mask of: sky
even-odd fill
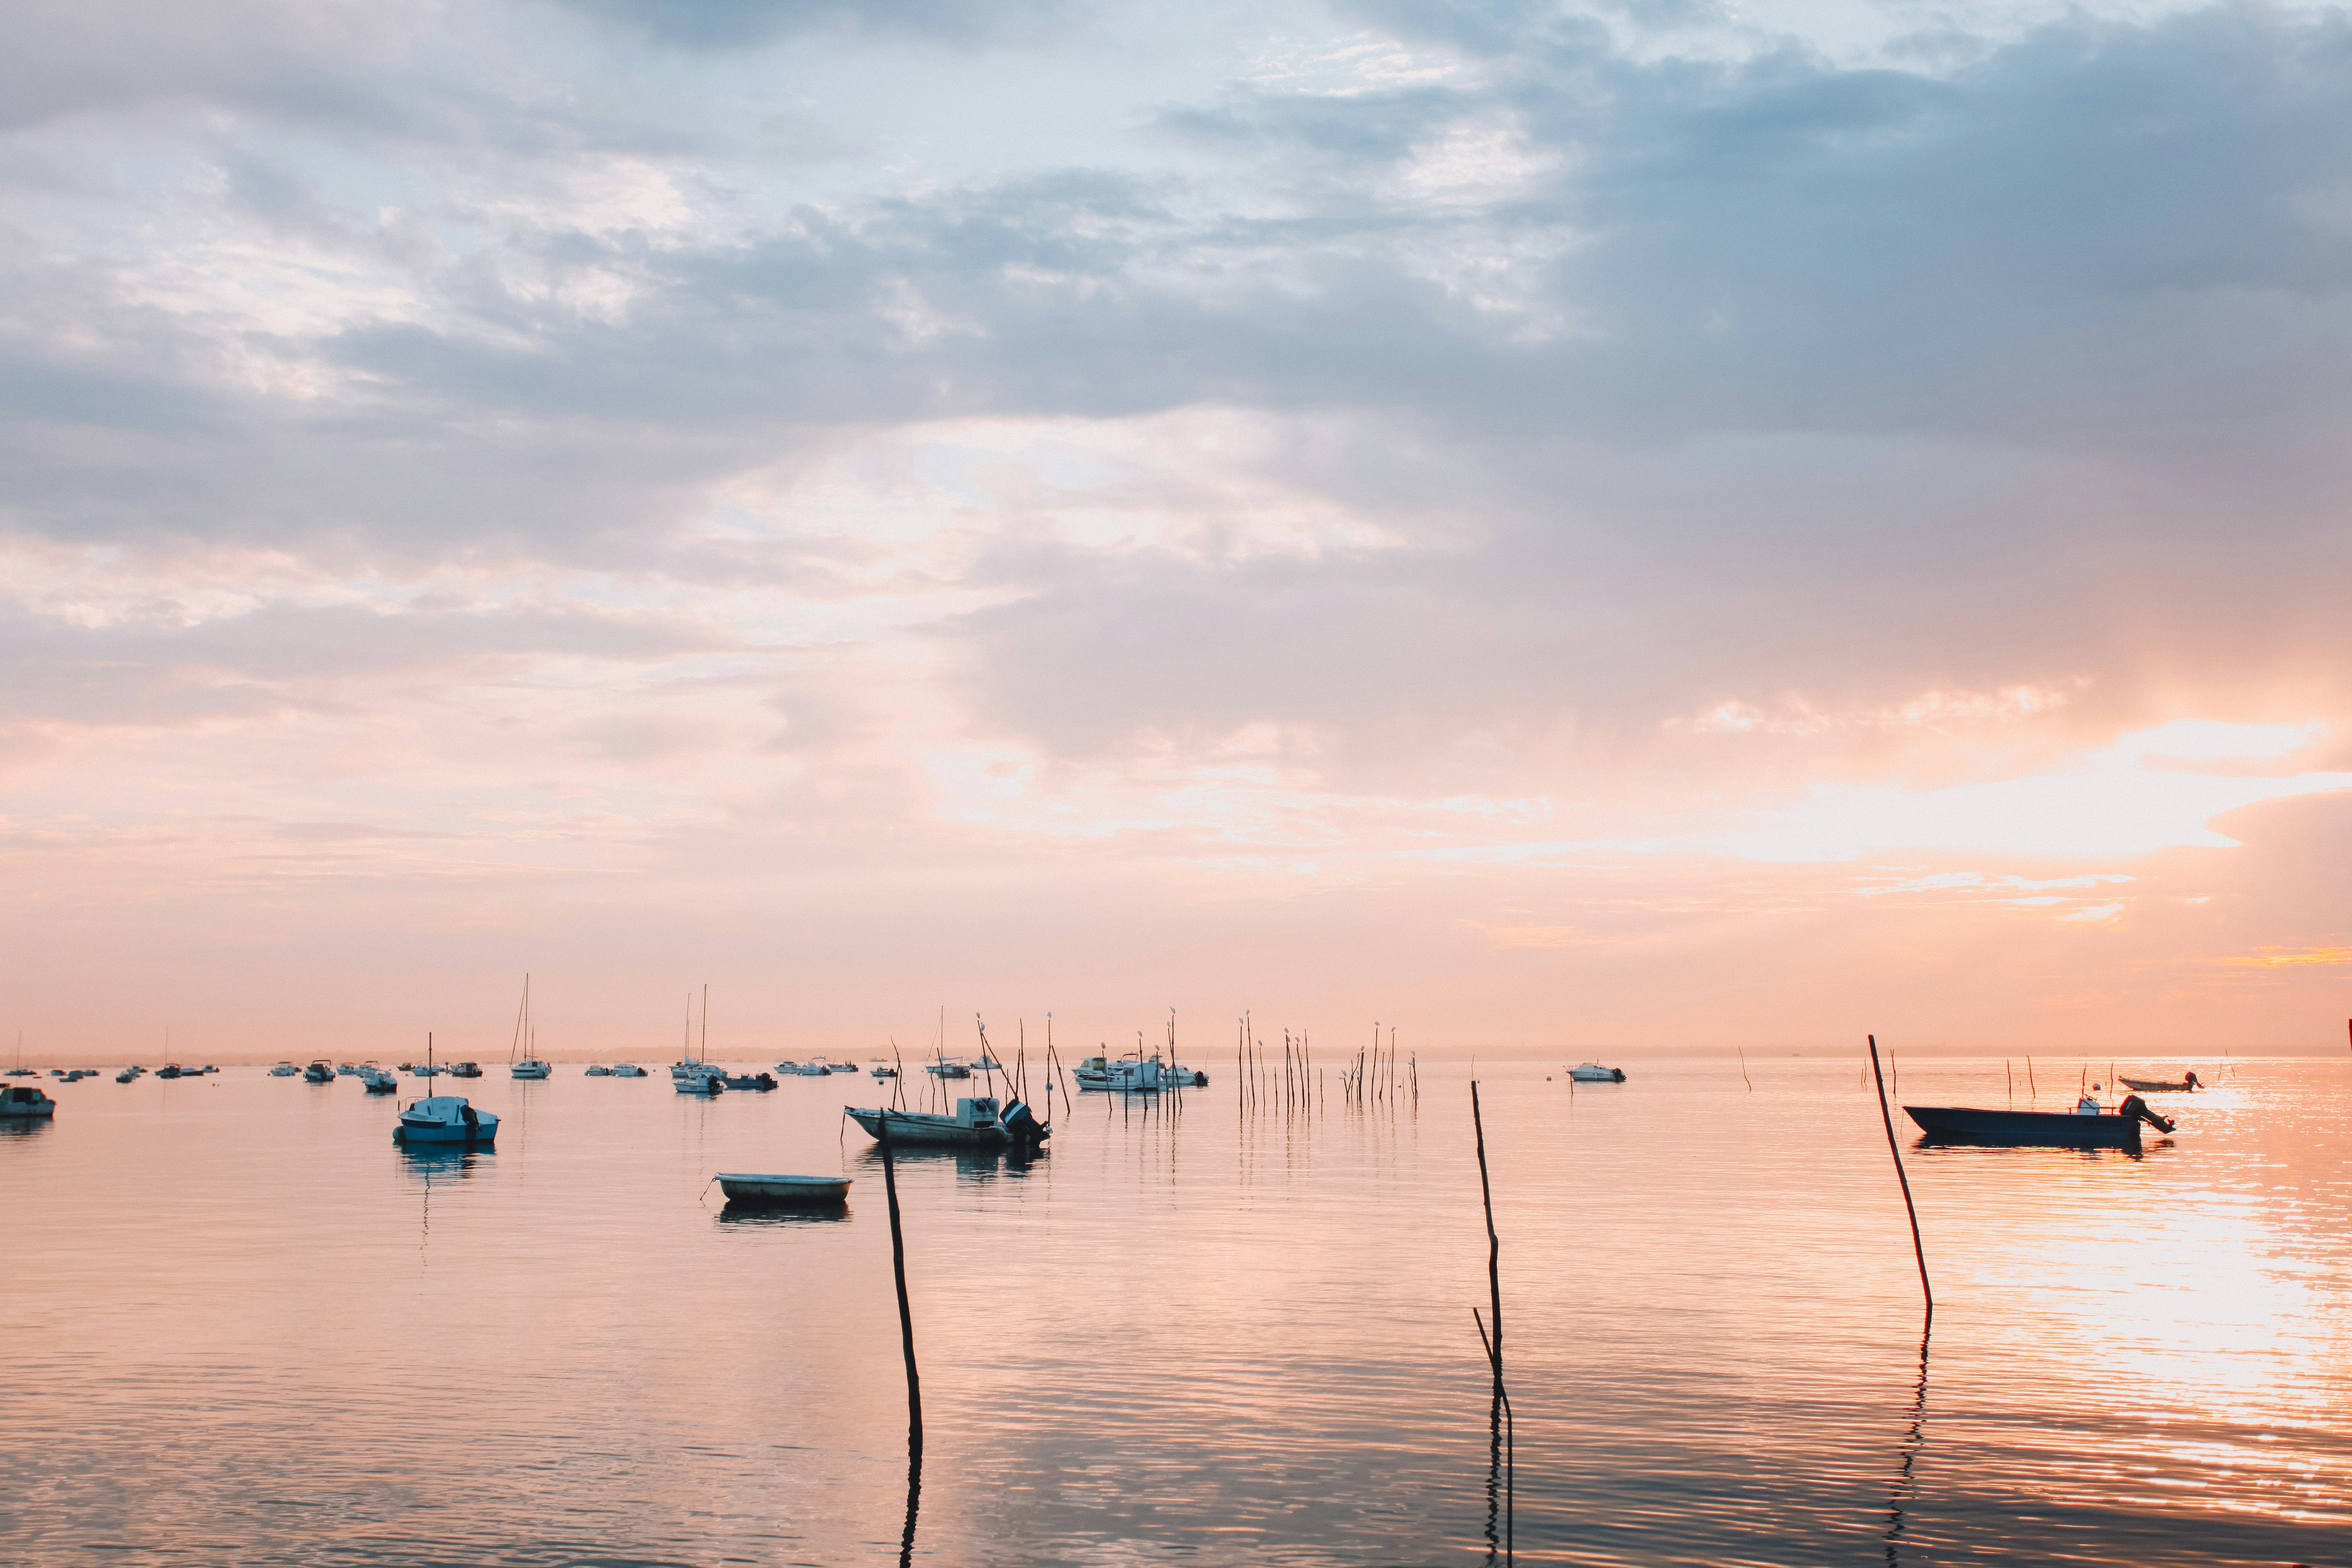
[[[1064,1047],[1179,1027],[1208,1057],[1253,1023],[1353,1041],[1378,1021],[1412,1049],[1535,1055],[1853,1050],[2235,1055],[2343,1050],[2352,1004],[2352,18],[2289,5],[1297,0],[1181,7],[1074,0],[96,1],[9,6],[0,84],[0,981],[33,1057],[272,1056],[498,1052],[530,972],[543,1055],[663,1057],[708,983],[713,1053],[871,1052],[1056,1028]]]

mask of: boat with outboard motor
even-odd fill
[[[495,1140],[499,1120],[495,1114],[476,1110],[463,1096],[436,1096],[418,1099],[401,1108],[394,1134],[395,1143],[487,1143]]]
[[[722,1081],[726,1089],[732,1090],[763,1091],[775,1089],[779,1085],[772,1075],[762,1072],[757,1074],[722,1075]]]
[[[2156,1114],[2137,1094],[2128,1095],[2110,1111],[2101,1105],[2095,1093],[2085,1093],[2072,1112],[2023,1112],[1958,1107],[1904,1106],[1906,1113],[1932,1141],[2000,1145],[2078,1147],[2130,1147],[2138,1144],[2143,1123],[2167,1134],[2176,1131],[2176,1121]]]
[[[1622,1083],[1626,1081],[1626,1076],[1622,1068],[1612,1068],[1588,1061],[1569,1068],[1568,1077],[1574,1082],[1610,1082]]]
[[[337,1076],[332,1063],[324,1059],[311,1061],[303,1070],[301,1075],[305,1081],[315,1084],[331,1083]]]
[[[29,1085],[17,1084],[0,1089],[0,1120],[29,1121],[53,1119],[58,1103],[41,1089]]]
[[[2140,1092],[2191,1092],[2209,1087],[2201,1082],[2194,1071],[2188,1071],[2181,1081],[2146,1080],[2122,1076],[2119,1080],[2128,1088]]]
[[[733,1173],[719,1173],[715,1175],[728,1201],[758,1205],[834,1205],[845,1202],[852,1178]]]
[[[602,1064],[591,1064],[585,1070],[583,1076],[599,1077],[608,1077],[613,1076],[613,1069]]]
[[[789,1076],[827,1076],[839,1069],[822,1056],[804,1062],[790,1059],[779,1060],[776,1065],[777,1072]]]
[[[877,1141],[886,1131],[893,1145],[942,1145],[996,1148],[1040,1145],[1050,1134],[1050,1126],[1039,1121],[1027,1105],[1017,1100],[1002,1106],[994,1097],[960,1097],[954,1116],[887,1109],[845,1108],[845,1114]]]
[[[365,1092],[373,1094],[395,1092],[399,1087],[396,1076],[371,1061],[359,1067],[357,1075]]]
[[[641,1079],[650,1076],[645,1069],[629,1061],[614,1065],[612,1076],[622,1079]]]
[[[268,1076],[276,1078],[289,1078],[300,1076],[301,1070],[294,1066],[289,1060],[280,1060],[268,1069]]]

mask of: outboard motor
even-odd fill
[[[1007,1106],[1001,1118],[1001,1125],[1013,1142],[1024,1144],[1042,1143],[1050,1134],[1050,1130],[1037,1120],[1025,1102],[1016,1100]]]
[[[2155,1113],[2137,1093],[2126,1097],[2117,1108],[2116,1113],[2127,1119],[2137,1119],[2168,1134],[2175,1130],[2177,1122]]]
[[[1620,1083],[1626,1081],[1626,1076],[1622,1068],[1612,1068],[1612,1081]]]

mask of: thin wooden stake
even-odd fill
[[[923,1432],[919,1374],[906,1276],[904,1245],[900,1207],[895,1182],[895,1166],[889,1133],[889,1111],[878,1112],[877,1125],[891,1233],[893,1269],[902,1337],[902,1350],[908,1386],[910,1466],[919,1464],[923,1446]],[[912,1488],[910,1484],[909,1537],[912,1526]]]
[[[1916,1209],[1893,1126],[1874,1035],[1868,1037],[1870,1059],[1874,1077],[1877,1081],[1878,1100],[1886,1136],[1898,1177],[1915,1244],[1915,1252],[1927,1317],[1932,1321],[1934,1302]]]

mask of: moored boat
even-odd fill
[[[2169,1134],[2177,1125],[2172,1120],[2157,1115],[2135,1096],[2128,1096],[2113,1112],[2097,1109],[2097,1101],[2084,1098],[2091,1110],[2070,1112],[2042,1112],[1957,1107],[1904,1106],[1906,1115],[1933,1140],[1993,1144],[2074,1147],[2121,1147],[2137,1144],[2142,1122]]]
[[[613,1069],[602,1064],[592,1064],[585,1070],[583,1076],[600,1076],[608,1077],[613,1076]]]
[[[649,1076],[646,1070],[633,1063],[625,1062],[614,1065],[612,1070],[612,1077],[626,1079],[641,1079]]]
[[[483,1076],[479,1065],[471,1061],[461,1061],[451,1065],[445,1069],[452,1078],[466,1079],[478,1079]]]
[[[315,1084],[331,1083],[337,1076],[332,1063],[323,1059],[311,1061],[301,1074],[305,1081]]]
[[[2181,1081],[2146,1080],[2121,1076],[2120,1081],[2132,1089],[2141,1092],[2191,1092],[2206,1087],[2193,1071],[2188,1071]]]
[[[1082,1090],[1150,1093],[1176,1088],[1206,1087],[1206,1074],[1166,1063],[1157,1054],[1147,1058],[1134,1054],[1113,1061],[1103,1055],[1086,1058],[1070,1070]]]
[[[719,1173],[715,1176],[729,1201],[767,1205],[815,1205],[838,1204],[845,1200],[852,1178],[732,1173]]]
[[[0,1120],[26,1121],[53,1119],[58,1102],[39,1088],[19,1084],[0,1089]]]
[[[417,1099],[400,1109],[399,1121],[394,1131],[395,1143],[480,1143],[494,1141],[499,1120],[495,1114],[476,1110],[464,1097],[438,1096]]]
[[[1050,1127],[1038,1121],[1026,1104],[1016,1100],[1004,1107],[993,1097],[959,1098],[955,1116],[893,1110],[845,1107],[845,1114],[869,1134],[881,1139],[886,1126],[890,1142],[895,1144],[952,1145],[1000,1148],[1010,1145],[1041,1143],[1050,1135]]]
[[[397,1076],[373,1063],[362,1065],[356,1073],[365,1091],[372,1094],[396,1092],[398,1086]]]
[[[279,1078],[290,1078],[299,1076],[301,1069],[298,1068],[289,1060],[281,1060],[268,1069],[268,1076]]]
[[[1622,1068],[1611,1068],[1589,1061],[1570,1068],[1568,1076],[1574,1082],[1612,1082],[1622,1083],[1627,1080]]]
[[[764,1072],[757,1074],[731,1075],[723,1076],[721,1080],[727,1089],[760,1091],[772,1090],[778,1087],[776,1079],[770,1074]]]

